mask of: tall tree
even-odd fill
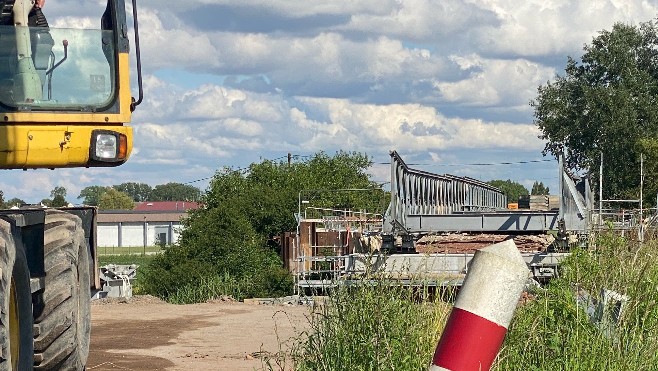
[[[193,186],[173,182],[155,186],[151,193],[150,201],[197,201],[200,199],[201,193],[199,189]]]
[[[367,170],[371,163],[367,155],[340,151],[333,156],[321,152],[306,161],[291,164],[266,161],[251,165],[248,172],[225,169],[215,175],[203,200],[207,208],[222,207],[237,208],[246,215],[256,231],[266,237],[295,229],[296,223],[294,215],[298,211],[300,198],[309,201],[316,207],[339,209],[366,210],[375,213],[384,213],[386,205],[384,194],[380,187],[369,179]],[[364,191],[354,191],[360,188]]]
[[[83,200],[83,204],[91,206],[98,206],[102,195],[107,191],[108,187],[103,186],[99,186],[93,185],[95,186],[88,186],[82,189],[80,193],[77,198],[79,199],[82,198]]]
[[[64,198],[66,197],[67,191],[65,187],[60,186],[56,186],[51,192],[50,195],[53,199],[57,196],[61,196]]]
[[[251,165],[247,171],[226,168],[217,172],[210,183],[209,189],[202,199],[205,207],[193,211],[184,222],[186,227],[183,231],[178,245],[170,248],[153,260],[146,275],[145,287],[163,296],[170,295],[180,287],[182,281],[190,285],[196,285],[206,277],[220,274],[251,282],[248,295],[285,295],[292,286],[289,274],[281,267],[282,263],[272,248],[271,236],[296,229],[295,215],[298,211],[300,198],[313,201],[313,205],[318,207],[363,209],[375,212],[383,212],[386,196],[379,186],[370,180],[367,170],[371,163],[369,157],[359,153],[339,152],[332,157],[320,152],[306,161],[294,163],[265,161]],[[369,189],[370,191],[347,191],[347,189]]]
[[[548,187],[547,187],[541,182],[535,181],[533,184],[530,195],[549,195],[550,192]]]
[[[50,193],[51,199],[46,198],[41,200],[41,204],[48,207],[60,207],[67,206],[68,202],[66,201],[66,197],[67,191],[65,187],[60,186],[56,186]]]
[[[66,200],[61,194],[57,194],[59,195],[55,195],[50,204],[50,207],[61,207],[68,206],[69,203]]]
[[[41,201],[47,206],[52,207],[61,207],[69,205],[65,198],[68,191],[64,187],[60,186],[56,186],[50,193],[52,199],[45,199]]]
[[[611,31],[603,30],[590,44],[585,46],[581,62],[568,58],[564,76],[557,76],[555,80],[539,87],[537,98],[530,103],[534,110],[535,122],[542,131],[541,138],[547,140],[544,152],[557,156],[564,152],[567,165],[572,168],[588,170],[595,175],[592,180],[597,182],[600,154],[604,159],[604,198],[637,198],[640,180],[639,171],[639,140],[658,138],[658,51],[658,35],[656,22],[645,22],[638,26],[618,23],[613,26]],[[655,178],[646,180],[652,183],[658,182]]]
[[[98,208],[102,210],[132,210],[134,207],[134,202],[132,198],[128,195],[113,188],[108,188],[102,195],[99,201]]]
[[[6,208],[19,207],[26,204],[27,203],[23,200],[19,198],[14,198],[10,199],[5,202],[5,206]]]
[[[114,185],[113,188],[119,191],[127,194],[131,196],[135,202],[149,201],[153,189],[150,185],[143,183],[130,182],[126,182],[118,185]]]
[[[509,180],[493,180],[486,182],[486,183],[495,187],[501,190],[507,197],[507,202],[518,202],[520,196],[529,194],[528,190],[521,184],[508,179]]]

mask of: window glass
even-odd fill
[[[110,105],[114,97],[115,66],[112,31],[30,27],[0,26],[0,104],[21,110],[36,110],[40,109],[55,110],[71,110],[94,111]],[[26,51],[31,54],[31,58],[24,56]],[[65,61],[65,48],[67,53]]]

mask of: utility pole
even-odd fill
[[[639,203],[640,207],[639,218],[639,241],[643,243],[644,232],[643,209],[643,183],[644,179],[643,162],[643,154],[641,154],[640,159],[640,196]]]
[[[603,207],[603,153],[601,150],[600,157],[600,161],[599,182],[599,214],[598,218],[599,222],[599,231],[602,227]]]

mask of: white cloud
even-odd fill
[[[56,18],[54,22],[49,24],[52,28],[60,28],[83,29],[99,29],[99,18],[85,17],[79,17],[67,16],[65,17],[60,17]]]
[[[142,56],[145,62],[145,68],[151,69],[170,67],[194,69],[217,65],[220,54],[213,44],[210,35],[204,33],[189,31],[163,24],[162,20],[159,16],[159,11],[143,8],[139,12],[140,40]]]
[[[463,32],[468,32],[470,28],[495,21],[495,17],[485,8],[481,8],[465,1],[453,0],[434,1],[428,0],[409,0],[405,1],[399,1],[393,6],[381,8],[387,12],[354,14],[349,24],[341,29],[359,31],[428,41],[434,39]]]
[[[496,59],[486,59],[476,55],[467,56],[451,56],[452,60],[465,70],[473,70],[468,78],[454,82],[435,82],[435,86],[439,91],[443,98],[449,102],[462,103],[467,105],[486,106],[506,105],[511,106],[525,106],[529,111],[528,102],[536,96],[537,87],[555,76],[556,72],[553,68],[546,67],[534,62],[523,59],[506,60]]]
[[[395,6],[400,1],[392,0],[363,0],[359,1],[347,0],[334,0],[330,1],[322,0],[305,0],[302,7],[300,3],[287,0],[244,0],[240,2],[240,6],[267,9],[271,11],[293,17],[299,17],[310,16],[320,14],[349,14],[366,12],[369,13],[381,13],[385,9]],[[235,6],[234,0],[191,0],[184,3],[190,8],[206,5],[222,5]]]
[[[487,25],[476,30],[478,42],[483,49],[500,54],[509,53],[520,56],[537,56],[553,54],[570,54],[580,50],[583,43],[589,43],[598,31],[611,28],[614,22],[623,22],[637,24],[641,21],[649,21],[658,11],[658,3],[651,1],[604,0],[596,1],[532,0],[519,2],[515,0],[470,0],[475,3],[496,13],[501,23],[500,25]]]
[[[536,148],[540,150],[543,144],[537,138],[539,131],[533,124],[516,124],[501,122],[489,122],[479,119],[446,118],[434,108],[416,104],[368,105],[352,103],[346,100],[334,99],[298,98],[315,109],[322,111],[330,118],[328,122],[311,121],[304,115],[296,112],[298,126],[307,130],[311,136],[303,144],[305,148],[320,149],[324,146],[331,145],[341,148],[358,148],[368,151],[379,150],[383,148],[392,148],[402,145],[413,147],[417,151],[422,150],[460,148],[497,148],[501,147],[523,149]]]
[[[604,0],[585,2],[558,0],[357,0],[309,0],[302,3],[285,0],[184,0],[178,1],[140,0],[139,8],[145,99],[134,114],[135,146],[131,160],[118,169],[73,169],[25,172],[0,183],[6,197],[45,198],[55,185],[66,185],[71,196],[86,185],[140,181],[155,185],[171,181],[188,181],[210,176],[215,169],[257,159],[267,153],[331,151],[341,149],[362,151],[381,158],[394,148],[425,161],[459,163],[465,153],[478,163],[495,153],[505,157],[539,152],[543,146],[531,121],[529,102],[536,94],[537,86],[553,78],[570,53],[576,56],[600,29],[609,29],[618,21],[634,24],[650,20],[658,11],[658,3],[652,0]],[[98,28],[106,0],[49,0],[45,10],[51,26]],[[193,16],[220,9],[234,11],[235,19],[224,20],[244,27],[213,23],[214,13],[202,20]],[[496,175],[492,169],[468,169],[472,177]]]

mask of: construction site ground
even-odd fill
[[[265,360],[288,346],[308,325],[309,305],[267,305],[220,300],[200,304],[178,305],[169,304],[150,296],[136,296],[129,299],[103,299],[92,302],[92,335],[87,370],[186,370],[256,370],[267,369]],[[281,369],[277,365],[272,369]]]

